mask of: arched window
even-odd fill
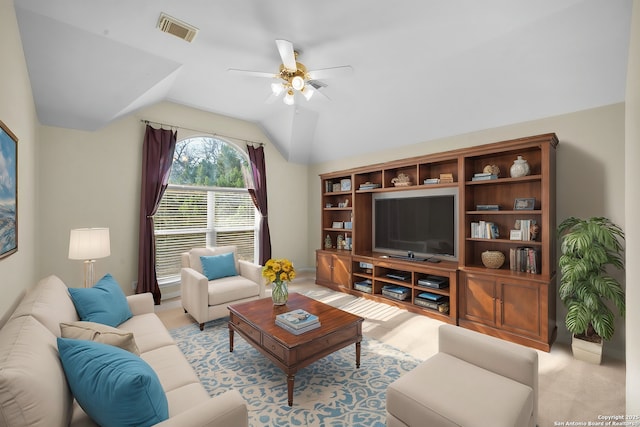
[[[253,262],[256,257],[256,239],[258,235],[256,227],[256,209],[247,190],[247,183],[250,179],[248,160],[246,153],[234,145],[219,138],[207,136],[187,138],[177,142],[168,186],[154,219],[156,243],[156,269],[160,284],[175,282],[180,274],[181,263],[180,254],[194,247],[237,245],[239,258]]]

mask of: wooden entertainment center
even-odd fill
[[[322,248],[316,252],[316,283],[344,292],[388,303],[453,324],[549,352],[556,335],[556,259],[555,160],[558,138],[552,133],[466,148],[329,173],[321,174],[321,228]],[[386,253],[374,252],[372,237],[374,194],[409,191],[417,189],[457,189],[457,260],[423,261],[393,258]],[[481,257],[484,251],[500,251],[506,258],[501,268],[486,268]],[[529,175],[512,177],[509,170],[519,155],[526,160],[530,170]],[[487,231],[479,237],[472,233],[472,224]],[[500,169],[497,178],[490,176],[493,167]]]

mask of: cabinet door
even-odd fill
[[[500,328],[517,333],[539,337],[542,335],[541,326],[541,285],[525,281],[519,281],[516,279],[501,279],[498,283],[501,309]]]
[[[492,326],[496,326],[497,322],[497,309],[496,282],[491,278],[469,274],[462,274],[461,288],[461,299],[460,316],[467,320],[481,323]]]
[[[348,257],[342,257],[335,255],[333,256],[332,271],[332,281],[336,284],[340,286],[346,287],[350,287],[351,281],[351,259]]]
[[[332,267],[332,255],[318,252],[316,257],[317,261],[316,270],[316,281],[319,283],[330,283],[332,280],[332,273],[331,275]]]

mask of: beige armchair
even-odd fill
[[[439,352],[419,365],[411,371],[390,384],[387,390],[387,427],[409,426],[452,427],[496,427],[500,426],[521,427],[536,427],[538,410],[538,355],[536,351],[526,347],[459,327],[446,324],[440,327],[438,332]]]
[[[231,304],[259,299],[265,297],[265,281],[261,275],[261,266],[243,260],[239,260],[237,256],[237,248],[233,246],[221,246],[219,247],[196,248],[181,254],[182,267],[181,272],[181,293],[182,305],[186,313],[190,314],[199,324],[200,330],[203,330],[205,322],[227,316],[228,312],[227,306]],[[208,280],[203,273],[203,268],[200,257],[206,257],[227,254],[232,253],[237,275]]]

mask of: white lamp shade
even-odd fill
[[[106,257],[110,255],[110,237],[108,228],[82,228],[80,229],[72,229],[70,233],[69,252],[68,259],[81,260],[92,260]]]

